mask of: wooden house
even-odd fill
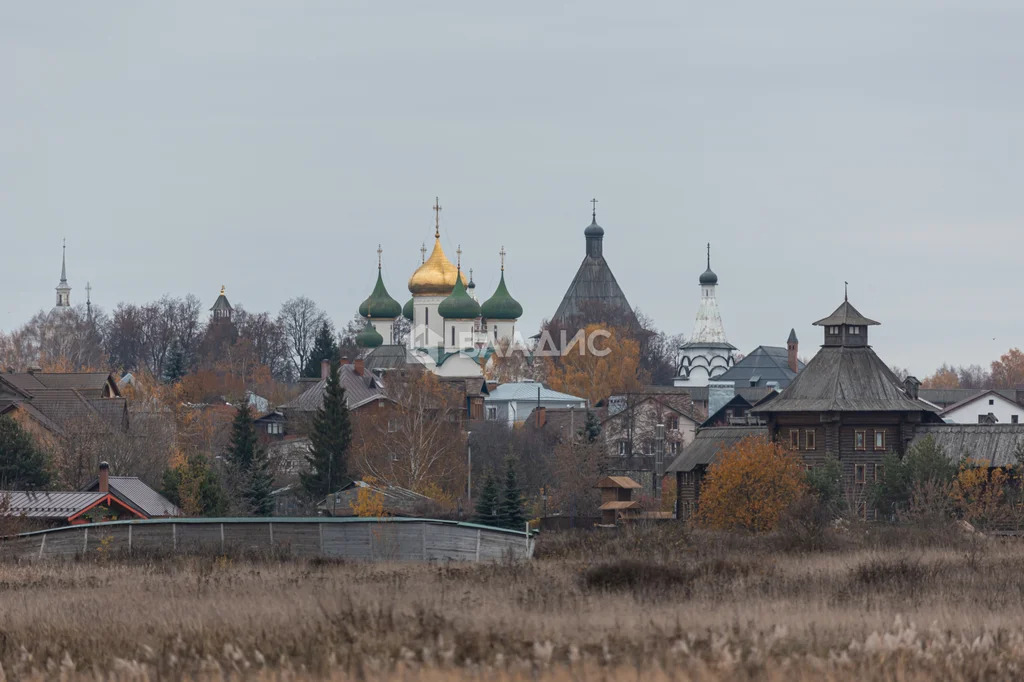
[[[890,452],[902,455],[922,424],[941,423],[936,407],[918,398],[918,381],[912,377],[902,382],[876,354],[869,344],[869,328],[880,324],[860,314],[848,301],[844,301],[832,314],[813,324],[824,329],[824,344],[816,355],[777,398],[754,409],[752,413],[765,419],[769,436],[798,452],[808,468],[820,465],[829,457],[837,459],[841,466],[844,493],[859,514],[870,519],[875,515],[866,503],[868,485],[881,476],[884,455]]]

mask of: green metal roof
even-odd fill
[[[481,305],[481,314],[485,319],[506,320],[517,320],[522,316],[523,308],[508,292],[502,270],[500,281],[494,294]]]
[[[378,268],[378,277],[374,288],[370,296],[360,304],[358,311],[362,317],[375,319],[394,319],[402,315],[402,306],[388,294],[382,278],[381,270]]]
[[[478,318],[481,314],[480,305],[469,296],[460,276],[456,280],[453,292],[438,305],[438,313],[445,319],[458,319],[465,320]]]
[[[414,299],[410,298],[405,304],[402,309],[402,313],[405,318],[406,319],[411,322],[414,318]]]

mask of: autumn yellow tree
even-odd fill
[[[956,370],[949,366],[944,364],[931,375],[925,378],[922,382],[921,387],[931,389],[945,389],[960,388],[960,383],[959,376]]]
[[[709,469],[701,493],[698,520],[702,524],[715,529],[760,532],[773,530],[788,507],[806,491],[804,469],[799,455],[779,444],[762,437],[749,437],[728,448],[722,449]]]
[[[991,371],[993,384],[999,388],[1015,388],[1024,384],[1024,354],[1019,348],[1012,348],[997,361],[992,362]]]
[[[953,482],[950,495],[957,511],[963,519],[973,524],[985,524],[998,522],[1006,518],[1009,512],[1005,498],[1005,489],[1010,480],[1009,474],[1002,468],[990,469],[988,461],[979,461],[968,459],[961,466]]]
[[[590,324],[580,333],[568,339],[558,357],[549,357],[546,366],[547,385],[554,390],[586,398],[594,404],[616,393],[635,391],[643,385],[644,379],[640,366],[640,344],[623,329],[599,324]]]

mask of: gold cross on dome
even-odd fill
[[[435,204],[433,207],[435,214],[435,238],[439,238],[439,215],[442,208],[439,203],[438,197],[435,197]]]

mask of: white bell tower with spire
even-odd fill
[[[66,238],[62,244],[62,262],[60,282],[56,288],[56,299],[55,310],[66,310],[71,308],[70,297],[71,288],[67,281],[66,270]]]
[[[692,335],[679,349],[681,355],[677,375],[674,381],[674,386],[707,386],[710,382],[733,366],[736,348],[728,342],[724,329],[716,295],[718,277],[710,268],[710,244],[707,244],[707,269],[699,278],[701,294]]]

